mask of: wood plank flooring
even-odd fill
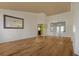
[[[51,37],[47,36],[49,37],[45,36],[47,37],[40,37],[25,39],[16,41],[3,43],[0,44],[0,55],[3,56],[72,56],[73,55],[73,51],[72,42],[70,37]]]

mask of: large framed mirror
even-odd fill
[[[12,16],[6,15],[4,15],[4,28],[7,29],[23,29],[24,27],[24,19],[22,18]]]

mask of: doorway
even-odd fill
[[[38,24],[37,28],[37,32],[38,36],[41,36],[43,33],[43,27],[44,29],[43,24]]]

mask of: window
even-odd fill
[[[61,26],[61,32],[64,32],[64,26]]]
[[[57,33],[59,33],[60,28],[61,27],[57,26]]]
[[[51,32],[55,33],[56,34],[61,34],[65,32],[65,22],[58,22],[54,23],[51,23],[50,29],[51,27]]]

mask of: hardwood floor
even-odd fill
[[[3,56],[72,56],[73,54],[73,50],[71,38],[67,37],[35,37],[37,38],[32,38],[20,40],[11,42],[3,43],[0,44],[0,55]]]

